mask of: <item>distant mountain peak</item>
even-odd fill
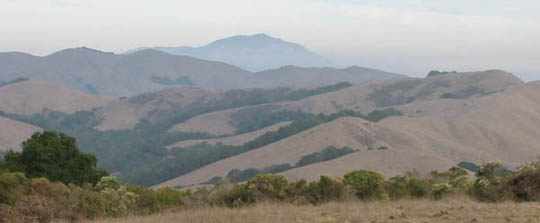
[[[224,47],[230,47],[253,48],[264,48],[270,45],[275,44],[290,44],[291,46],[303,48],[298,44],[286,42],[281,39],[272,37],[268,35],[263,33],[251,35],[238,35],[218,40],[215,41],[203,47],[204,48],[219,46]]]
[[[330,61],[310,51],[299,44],[276,38],[264,33],[259,33],[251,35],[238,35],[225,38],[214,41],[207,45],[199,47],[154,47],[153,49],[159,50],[174,55],[185,55],[207,60],[219,61],[234,65],[250,71],[260,71],[270,69],[275,69],[287,65],[292,65],[300,67],[328,67],[334,65]],[[135,52],[138,50],[127,51],[130,52]]]
[[[82,47],[69,48],[58,51],[51,54],[49,56],[61,55],[68,54],[105,54],[112,55],[115,53],[111,52],[107,52],[82,46]]]

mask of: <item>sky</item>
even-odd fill
[[[540,80],[540,0],[332,0],[199,0],[195,1],[169,0],[0,0],[0,52],[11,51],[20,51],[43,56],[65,48],[84,46],[105,51],[121,53],[134,48],[146,46],[202,46],[214,40],[231,36],[264,33],[287,41],[299,43],[314,52],[343,66],[356,65],[415,76],[423,76],[430,70],[449,70],[466,71],[492,69],[501,69],[512,72],[527,81]]]

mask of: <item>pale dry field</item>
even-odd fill
[[[421,200],[414,200],[363,202],[356,201],[336,203],[330,203],[319,206],[312,206],[308,205],[298,206],[287,204],[266,203],[253,206],[235,209],[220,207],[212,207],[188,209],[175,212],[139,217],[131,217],[91,221],[87,223],[144,223],[148,222],[157,223],[179,222],[184,223],[213,223],[244,222],[249,223],[254,222],[258,223],[319,222],[325,223],[336,222],[382,222],[409,222],[413,223],[436,222],[532,222],[540,222],[540,203],[516,203],[512,202],[494,203],[480,203],[464,198],[454,198],[441,201]]]

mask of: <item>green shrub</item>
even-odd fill
[[[401,198],[410,196],[411,194],[409,190],[409,180],[407,177],[398,175],[390,178],[385,182],[385,189],[391,199],[399,199]]]
[[[318,181],[314,181],[309,184],[307,188],[307,195],[310,202],[314,204],[318,204],[334,200],[338,200],[342,199],[345,189],[344,183],[339,180],[335,180],[329,177],[325,176],[321,176]]]
[[[306,198],[308,191],[308,185],[307,181],[302,179],[298,181],[289,183],[285,189],[286,196],[288,201],[295,204],[304,204],[308,203],[308,199]]]
[[[110,217],[115,216],[123,216],[131,213],[135,213],[135,205],[138,197],[135,193],[128,191],[127,187],[123,185],[113,177],[107,176],[104,177],[97,183],[96,188],[99,192],[103,200],[103,203],[105,215]]]
[[[467,171],[464,169],[460,167],[451,167],[448,171],[444,172],[440,172],[436,171],[431,172],[431,179],[433,182],[433,184],[439,184],[444,183],[448,184],[457,191],[466,191],[469,185],[470,181],[470,179]]]
[[[30,181],[21,173],[13,173],[5,172],[0,174],[0,204],[13,204],[23,196],[24,194],[29,192],[30,187]]]
[[[158,201],[162,208],[167,208],[175,206],[179,206],[182,205],[182,201],[183,195],[182,191],[175,189],[167,187],[164,188],[156,189],[155,193]]]
[[[254,185],[248,184],[238,184],[240,185],[235,185],[229,190],[218,191],[212,200],[218,204],[224,204],[230,207],[238,207],[255,203],[256,200],[255,195],[255,190]]]
[[[410,178],[407,186],[410,194],[412,197],[421,198],[427,196],[430,192],[431,187],[430,183],[425,180],[426,179],[422,179]]]
[[[258,175],[247,183],[248,187],[253,188],[258,198],[262,198],[275,199],[281,200],[285,199],[285,188],[287,187],[288,183],[287,179],[281,175],[266,174]]]
[[[469,194],[474,197],[480,200],[487,200],[488,196],[489,196],[490,182],[487,178],[483,177],[478,177],[478,178],[474,180],[469,189]]]
[[[498,181],[503,177],[507,175],[514,173],[503,166],[502,162],[490,162],[481,166],[478,171],[476,175],[478,177],[484,177],[490,180],[491,181]],[[490,182],[493,183],[495,182]]]
[[[359,170],[347,173],[344,177],[344,183],[351,186],[354,190],[357,197],[361,199],[383,199],[387,197],[384,186],[385,182],[383,177],[378,173],[373,171],[367,170]]]
[[[433,198],[437,200],[439,200],[441,199],[452,192],[452,187],[450,184],[446,183],[439,183],[441,184],[437,184],[433,185],[432,194]]]
[[[135,210],[137,215],[142,215],[156,213],[161,211],[170,206],[168,206],[160,203],[156,190],[145,188],[141,186],[135,185],[126,185],[128,192],[135,194],[137,198],[134,205]]]
[[[508,192],[513,195],[514,199],[520,201],[540,201],[540,162],[536,162],[525,166],[520,168],[518,172],[507,179],[504,186],[504,190]]]

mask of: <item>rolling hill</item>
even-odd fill
[[[327,93],[349,87],[350,83],[338,83],[338,84],[306,89],[292,88],[258,89],[238,89],[219,92],[213,91],[208,91],[193,87],[172,87],[162,90],[124,98],[114,103],[109,104],[97,110],[96,114],[101,122],[97,127],[100,131],[134,129],[140,124],[158,125],[161,121],[163,125],[171,125],[166,129],[170,132],[205,132],[214,135],[227,135],[234,134],[236,130],[231,124],[231,120],[219,113],[220,116],[207,119],[218,111],[233,111],[237,108],[246,108],[256,105],[285,101],[294,101],[314,95]],[[191,117],[206,113],[206,119],[202,120]],[[210,120],[215,123],[211,125],[204,125]]]
[[[78,91],[69,89],[58,85],[41,81],[27,80],[22,80],[0,86],[0,112],[5,115],[31,116],[31,115],[48,113],[54,111],[69,114],[79,111],[87,111],[114,101],[113,97],[98,96],[86,94]],[[43,130],[41,128],[0,116],[0,150],[19,150],[21,143],[32,135],[32,133]]]
[[[0,111],[11,114],[30,115],[43,112],[44,110],[53,111],[58,111],[66,113],[73,113],[77,111],[85,111],[102,106],[114,100],[112,97],[98,96],[86,94],[78,91],[69,89],[59,85],[40,81],[29,80],[27,81],[22,81],[10,84],[0,87]]]
[[[434,169],[445,169],[463,161],[478,163],[500,160],[512,168],[535,159],[540,155],[540,135],[534,130],[540,123],[540,84],[536,83],[525,84],[509,74],[498,71],[479,72],[421,79],[421,83],[413,82],[416,87],[411,87],[410,80],[403,80],[406,86],[395,91],[398,81],[369,84],[369,88],[359,95],[351,96],[349,92],[360,89],[353,87],[330,93],[311,97],[303,100],[313,101],[319,98],[330,98],[351,107],[355,107],[354,100],[372,102],[365,107],[380,108],[390,106],[384,103],[377,105],[378,99],[368,96],[380,89],[391,89],[392,95],[383,98],[392,102],[400,102],[392,106],[405,110],[406,116],[389,118],[377,123],[368,122],[358,118],[342,118],[310,129],[263,147],[213,163],[181,176],[158,185],[159,186],[186,186],[205,182],[216,176],[224,177],[232,169],[264,168],[273,165],[288,163],[293,165],[306,155],[321,151],[328,146],[340,147],[345,146],[360,150],[337,159],[288,170],[282,174],[292,179],[314,179],[321,175],[342,176],[345,172],[360,168],[373,169],[390,176],[414,169],[424,173]],[[476,93],[462,94],[471,84],[477,87]],[[449,92],[463,96],[449,97],[440,97]],[[317,101],[327,109],[328,104],[320,99]],[[394,99],[416,97],[411,101]],[[349,96],[340,99],[337,95]],[[301,101],[287,103],[295,104]],[[386,148],[381,150],[374,148]]]
[[[302,87],[336,83],[346,81],[357,83],[373,80],[390,79],[403,76],[369,69],[302,68],[298,68],[298,73],[302,75],[302,79],[275,74],[276,71],[268,71],[274,75],[264,75],[268,72],[256,73],[250,72],[226,63],[204,60],[188,56],[171,55],[160,51],[148,49],[129,54],[118,55],[82,47],[62,50],[44,57],[36,56],[15,52],[0,53],[0,82],[10,81],[21,77],[55,83],[77,90],[93,94],[112,96],[132,96],[146,92],[157,91],[172,86],[194,86],[209,90],[243,89],[250,88],[273,88],[283,86],[295,86]],[[295,76],[294,72],[288,74]],[[323,79],[319,79],[323,76],[327,76]]]
[[[269,69],[273,69],[289,65],[304,67],[322,67],[333,66],[330,61],[317,55],[298,44],[284,41],[280,39],[271,37],[265,34],[256,34],[251,36],[239,35],[217,40],[207,45],[199,47],[153,47],[153,49],[176,55],[185,55],[208,60],[217,61],[222,61],[242,68],[251,71],[261,71]],[[132,53],[147,48],[140,48],[127,53]]]
[[[444,113],[449,114],[465,105],[463,101],[472,100],[477,96],[497,92],[512,86],[520,86],[525,85],[521,80],[509,73],[496,70],[488,70],[488,71],[453,74],[426,78],[405,78],[393,80],[381,81],[355,85],[337,91],[312,96],[300,100],[274,103],[274,113],[280,110],[299,111],[316,114],[321,113],[329,114],[347,109],[357,110],[367,114],[376,109],[395,108],[410,116],[440,115]],[[235,108],[196,116],[173,127],[169,131],[179,131],[193,129],[201,131],[207,128],[226,130],[229,134],[236,130],[230,125],[231,117],[246,108]],[[452,92],[462,94],[460,98],[440,98],[443,94]],[[256,105],[248,108],[252,109],[259,108],[263,111],[266,105]]]

